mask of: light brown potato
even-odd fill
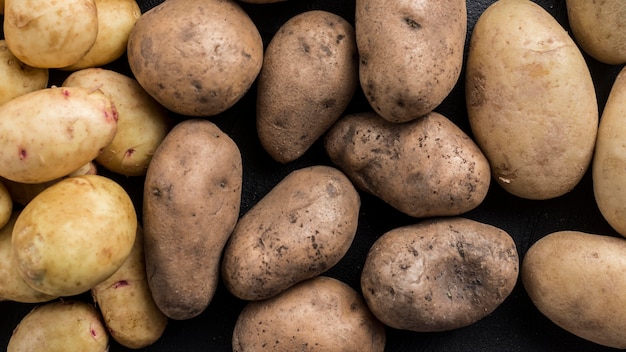
[[[598,344],[621,349],[626,348],[626,332],[623,328],[626,323],[626,297],[620,293],[626,291],[626,280],[624,276],[626,269],[626,239],[622,238],[574,231],[559,231],[547,235],[533,244],[526,253],[522,262],[521,277],[524,288],[539,311],[557,325],[575,335]]]
[[[6,225],[11,217],[13,210],[13,201],[11,195],[4,182],[0,179],[0,229]]]
[[[329,277],[319,276],[303,281],[274,297],[266,300],[249,302],[239,315],[233,333],[232,343],[234,352],[259,351],[354,351],[367,352],[384,351],[386,339],[385,326],[370,313],[362,297],[352,288],[339,280]]]
[[[352,99],[358,84],[358,67],[356,41],[352,25],[338,15],[326,11],[312,10],[296,15],[282,25],[270,42],[265,54],[263,65],[258,79],[257,96],[256,123],[259,139],[264,148],[274,160],[285,163],[295,160],[304,154],[340,117]]]
[[[378,197],[403,213],[415,217],[458,215],[475,208],[485,199],[491,179],[488,162],[478,147],[464,132],[445,117],[437,113],[431,113],[419,119],[401,124],[389,122],[372,112],[350,114],[341,118],[328,132],[325,137],[325,148],[333,163],[346,173],[358,188]]]
[[[219,282],[219,266],[221,253],[237,222],[241,201],[243,171],[240,151],[234,141],[210,121],[199,119],[189,119],[178,123],[169,133],[157,149],[147,170],[143,196],[143,219],[147,277],[155,301],[160,310],[170,318],[180,320],[192,318],[202,313],[211,301]]]
[[[591,163],[598,123],[598,106],[593,82],[584,57],[568,33],[544,8],[529,0],[500,0],[485,10],[478,20],[472,33],[466,68],[466,101],[470,125],[476,141],[489,160],[493,177],[501,187],[511,194],[524,198],[538,200],[554,198],[571,191],[580,181]]]
[[[359,68],[360,84],[367,99],[374,110],[382,117],[391,122],[405,122],[415,119],[432,111],[447,97],[458,81],[462,67],[467,24],[466,0],[430,0],[404,1],[391,4],[381,0],[356,0],[355,27],[360,63]]]
[[[188,116],[212,116],[222,112],[234,105],[249,89],[259,73],[263,59],[263,43],[255,24],[235,0],[179,0],[177,1],[166,1],[154,7],[145,13],[138,19],[129,36],[127,51],[130,67],[138,82],[159,102],[171,111]]]
[[[48,69],[44,68],[35,68],[23,63],[9,50],[5,40],[0,40],[0,105],[16,97],[36,90],[46,88],[48,84],[49,74]]]
[[[468,219],[453,217],[426,220],[422,222],[393,229],[382,235],[369,250],[361,275],[361,286],[365,300],[375,316],[388,326],[393,328],[421,332],[445,331],[467,326],[476,322],[494,311],[511,293],[517,281],[519,265],[518,253],[513,239],[504,231],[493,226]]]

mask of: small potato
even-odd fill
[[[416,224],[393,229],[382,235],[369,250],[361,275],[361,287],[366,301],[373,314],[385,324],[393,328],[421,332],[431,332],[451,330],[467,326],[476,322],[494,311],[511,293],[517,281],[519,265],[518,253],[513,239],[504,231],[493,226],[468,219],[453,217],[426,220]]]
[[[622,349],[626,348],[626,297],[622,293],[626,291],[626,239],[622,238],[574,231],[558,231],[545,236],[533,244],[526,253],[522,262],[521,277],[524,288],[539,311],[557,325],[575,335],[601,345]]]
[[[239,315],[233,333],[232,344],[234,352],[259,351],[352,351],[367,352],[384,351],[386,339],[385,326],[371,314],[360,295],[348,285],[334,278],[319,276],[301,282],[276,296],[265,300],[249,302]]]
[[[8,47],[5,40],[0,40],[0,105],[14,98],[33,91],[46,88],[48,84],[49,74],[48,69],[44,68],[35,68],[25,64],[15,57]]]
[[[346,253],[351,245],[356,233],[360,206],[360,198],[356,190],[345,175],[335,168],[324,166],[311,166],[293,171],[282,180],[266,195],[245,214],[239,220],[224,250],[221,267],[222,277],[227,289],[236,297],[246,300],[259,300],[274,296],[299,282],[316,276],[326,271],[336,264]]]
[[[11,335],[7,348],[7,352],[28,352],[39,351],[56,352],[79,351],[102,352],[108,351],[108,344],[109,338],[98,312],[93,305],[77,300],[65,300],[52,302],[36,307],[22,319]]]
[[[273,37],[265,53],[263,65],[258,79],[257,96],[256,124],[260,142],[274,160],[285,163],[295,160],[303,154],[337,121],[352,99],[358,84],[358,67],[356,41],[353,27],[340,16],[326,11],[313,10],[298,14],[286,22]]]
[[[572,190],[579,182],[589,167],[592,157],[598,125],[598,106],[593,82],[585,59],[573,40],[560,24],[541,6],[529,0],[500,0],[488,7],[479,18],[472,32],[467,62],[465,91],[469,121],[475,139],[489,161],[493,177],[501,187],[511,194],[528,199],[540,200],[558,197]]]
[[[358,188],[378,197],[403,213],[415,217],[458,215],[476,207],[485,199],[489,186],[491,177],[487,160],[475,143],[459,128],[444,116],[434,112],[416,120],[401,124],[389,122],[372,112],[366,112],[344,116],[329,130],[325,137],[325,148],[333,163],[345,172]]]
[[[4,182],[0,179],[0,229],[6,225],[11,217],[13,210],[13,201],[11,195]]]

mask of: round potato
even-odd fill
[[[4,227],[8,223],[10,218],[13,211],[13,201],[11,195],[9,191],[5,185],[4,181],[0,180],[0,229]]]
[[[493,226],[468,219],[453,217],[426,220],[422,222],[393,229],[382,235],[369,250],[361,275],[361,286],[365,300],[375,316],[387,325],[393,328],[422,332],[444,331],[464,327],[474,323],[494,311],[509,295],[517,282],[519,265],[518,253],[513,239],[504,231]]]
[[[256,26],[235,0],[179,0],[177,1],[166,1],[154,7],[145,13],[138,19],[129,36],[127,51],[130,67],[138,82],[160,103],[173,112],[190,116],[212,116],[224,111],[232,106],[248,91],[260,71],[263,59],[263,42]]]
[[[529,0],[500,0],[488,7],[479,18],[472,33],[466,68],[466,99],[469,122],[476,141],[489,161],[493,176],[497,183],[508,192],[519,197],[538,200],[554,198],[571,191],[579,182],[589,167],[592,157],[598,126],[598,106],[593,82],[584,57],[570,36],[556,20],[541,6]]]
[[[48,84],[49,74],[48,69],[44,68],[35,68],[25,64],[15,57],[8,47],[5,40],[0,40],[0,105],[18,96],[37,90],[46,88]]]

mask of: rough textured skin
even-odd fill
[[[466,68],[466,98],[469,121],[476,141],[489,160],[493,177],[503,189],[519,197],[531,199],[549,199],[565,194],[576,186],[590,165],[598,126],[598,106],[593,82],[585,60],[579,49],[563,27],[543,8],[529,0],[502,0],[491,5],[479,18],[472,33]]]
[[[574,231],[560,231],[547,235],[534,243],[526,253],[522,261],[521,278],[526,291],[538,310],[558,326],[580,337],[601,345],[622,349],[626,348],[626,332],[623,327],[626,323],[626,297],[622,294],[626,289],[624,274],[626,270],[626,242],[625,238],[598,235]]]
[[[323,351],[336,352],[345,351],[378,352],[384,351],[386,338],[385,326],[373,316],[360,295],[354,289],[340,281],[329,277],[320,276],[301,282],[275,297],[262,301],[250,302],[239,315],[233,333],[233,352],[262,351]]]
[[[352,99],[358,84],[358,60],[354,30],[348,22],[336,14],[324,11],[308,11],[295,16],[285,23],[273,37],[265,53],[263,66],[258,78],[256,124],[260,142],[273,159],[283,163],[295,160],[307,151],[313,143],[337,121]]]
[[[155,301],[160,310],[170,318],[181,320],[197,316],[206,308],[212,299],[219,281],[219,266],[222,250],[238,220],[242,190],[242,159],[237,145],[213,123],[207,120],[189,119],[177,124],[166,137],[156,151],[148,168],[144,185],[143,212],[147,277]]]
[[[247,300],[258,300],[272,297],[299,282],[321,274],[336,264],[346,253],[351,245],[356,233],[360,206],[360,198],[356,190],[345,175],[336,169],[328,166],[311,166],[291,172],[240,219],[224,251],[221,268],[223,280],[228,290],[236,297]]]
[[[429,113],[445,99],[458,81],[462,67],[467,25],[466,0],[404,0],[391,3],[383,0],[356,0],[355,29],[360,60],[359,71],[361,86],[372,108],[385,119],[392,122],[404,122],[412,120]]]
[[[477,146],[464,132],[445,117],[437,113],[431,113],[419,119],[402,124],[389,122],[372,112],[347,115],[340,119],[325,136],[325,148],[333,163],[343,170],[358,188],[378,197],[405,214],[415,217],[458,215],[476,207],[485,199],[491,179],[488,162]]]
[[[444,331],[463,327],[474,323],[494,311],[509,295],[517,282],[519,265],[518,253],[513,239],[505,232],[493,226],[467,219],[454,217],[426,220],[417,224],[394,229],[381,236],[370,249],[361,275],[361,286],[365,300],[375,316],[387,325],[394,328],[422,332]]]

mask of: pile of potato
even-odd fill
[[[380,0],[356,0],[350,18],[324,9],[301,9],[266,34],[254,14],[279,5],[270,0],[168,0],[152,5],[133,0],[4,0],[1,4],[4,39],[0,40],[0,211],[0,302],[0,311],[18,307],[22,313],[4,345],[8,351],[97,351],[158,348],[169,326],[224,318],[211,315],[216,300],[237,304],[223,344],[234,351],[385,351],[398,331],[414,334],[458,331],[477,324],[498,310],[520,286],[534,307],[554,325],[594,346],[626,348],[624,299],[617,294],[626,284],[626,211],[624,139],[626,135],[626,73],[617,74],[605,103],[600,103],[589,65],[591,59],[620,69],[626,62],[626,34],[615,29],[626,25],[626,4],[616,0],[596,4],[585,0],[566,1],[570,32],[543,7],[529,0],[496,0],[478,15],[472,28],[466,0],[425,0],[392,5]],[[479,212],[494,191],[535,205],[568,196],[587,176],[592,178],[593,200],[583,207],[596,208],[609,229],[603,234],[571,228],[533,234],[537,240],[526,243]],[[441,107],[461,88],[465,122]],[[362,249],[347,278],[334,272],[356,247]],[[389,218],[383,225],[368,218],[377,208]],[[242,122],[251,132],[240,134]]]

